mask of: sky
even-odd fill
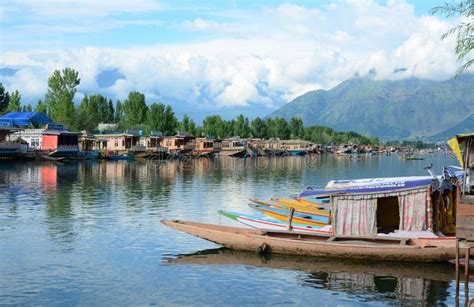
[[[433,80],[443,80],[453,77],[458,66],[452,38],[442,41],[439,37],[461,20],[456,18],[448,19],[441,16],[432,16],[428,11],[434,6],[441,5],[446,1],[379,1],[371,0],[319,1],[237,1],[81,0],[3,0],[0,9],[0,81],[8,91],[19,90],[22,95],[22,102],[35,104],[47,92],[47,81],[53,70],[71,67],[79,72],[81,80],[75,99],[78,103],[84,95],[98,93],[113,99],[125,100],[130,90],[144,92],[148,103],[161,102],[172,105],[179,117],[186,113],[197,119],[212,114],[219,114],[228,119],[242,112],[249,117],[264,116],[298,96],[312,90],[328,90],[340,83],[355,76],[370,76],[377,79],[400,79],[414,77]]]

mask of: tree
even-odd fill
[[[148,131],[161,131],[165,135],[174,135],[178,126],[178,122],[172,110],[171,106],[166,106],[160,103],[153,103],[148,110],[147,115],[146,122],[146,126]]]
[[[147,117],[147,112],[148,108],[145,101],[145,97],[142,93],[135,91],[129,93],[127,100],[125,100],[122,106],[123,110],[122,122],[125,128],[135,128],[141,125],[145,124]]]
[[[36,112],[40,112],[45,114],[49,113],[47,111],[47,107],[45,103],[40,99],[35,107],[34,111]]]
[[[203,121],[203,124],[202,131],[206,136],[220,138],[226,137],[226,131],[225,123],[220,116],[216,115],[206,117]]]
[[[268,131],[265,121],[263,120],[259,117],[258,117],[253,120],[252,120],[250,125],[251,127],[251,133],[253,137],[260,138],[269,138]]]
[[[431,11],[432,14],[442,13],[448,18],[459,15],[467,20],[461,23],[441,36],[443,40],[452,35],[456,35],[456,42],[455,51],[458,57],[458,61],[466,60],[457,71],[456,76],[457,77],[464,71],[474,63],[474,58],[466,58],[474,48],[474,0],[468,0],[457,4],[446,3],[442,6],[434,7]]]
[[[6,91],[2,83],[0,83],[0,114],[3,114],[7,108],[9,103],[10,97],[9,93]]]
[[[32,111],[32,107],[29,103],[28,105],[26,105],[22,107],[22,111],[26,112],[30,112]]]
[[[190,134],[195,136],[197,135],[196,126],[195,122],[191,119],[190,119],[188,115],[184,115],[182,120],[179,124],[177,129],[180,131],[184,131]]]
[[[115,110],[114,119],[114,123],[118,124],[122,122],[123,114],[123,106],[120,100],[117,100]]]
[[[73,99],[76,92],[76,87],[80,84],[80,80],[78,76],[78,72],[70,68],[66,68],[61,71],[55,70],[52,75],[48,80],[48,91],[45,98],[45,102],[50,117],[55,122],[68,125],[70,128],[75,126],[75,111]]]
[[[290,130],[290,135],[291,139],[302,139],[304,136],[304,125],[302,119],[298,117],[292,117],[290,120],[289,128]]]
[[[243,138],[246,138],[250,136],[250,131],[249,120],[241,114],[240,114],[235,121],[233,127],[233,132],[235,136],[239,136]]]
[[[104,114],[103,122],[106,123],[113,123],[115,118],[115,109],[113,103],[111,99],[109,99],[108,102],[108,104]]]
[[[18,90],[15,90],[10,96],[9,102],[6,111],[9,112],[16,112],[21,111],[21,107],[20,103],[21,95]]]
[[[280,138],[281,139],[289,139],[290,135],[290,130],[287,121],[283,118],[278,117],[274,119],[275,127],[275,131],[276,137]]]

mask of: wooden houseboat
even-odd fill
[[[151,131],[150,135],[146,137],[144,137],[145,141],[146,150],[148,154],[148,157],[163,159],[169,158],[168,157],[168,151],[166,147],[164,147],[164,137],[161,131]]]
[[[127,130],[123,132],[111,131],[103,131],[98,134],[95,134],[95,137],[102,140],[106,143],[106,158],[110,159],[131,158],[133,157],[138,158],[146,156],[146,149],[141,138],[142,134],[141,131],[133,130]]]
[[[281,150],[283,150],[285,154],[292,155],[304,155],[308,153],[311,149],[312,145],[310,142],[301,140],[281,140],[280,142],[280,146]]]
[[[0,126],[0,159],[7,159],[28,158],[28,143],[25,141],[15,137],[12,140],[11,135],[18,131],[21,129],[3,126]]]
[[[231,138],[233,139],[228,139],[222,140],[222,148],[219,153],[219,155],[224,156],[241,157],[245,156],[246,152],[245,146],[243,142],[238,138]]]
[[[205,138],[196,138],[195,141],[196,146],[194,150],[190,153],[194,156],[198,157],[203,156],[211,156],[216,154],[220,152],[222,148],[222,142],[221,140]]]
[[[196,146],[196,138],[193,136],[191,136],[184,132],[179,132],[174,136],[165,136],[163,140],[163,146],[167,149],[170,154],[188,154],[195,150]]]

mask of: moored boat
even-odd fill
[[[279,254],[284,254],[319,257],[363,259],[393,261],[428,262],[435,262],[448,261],[454,257],[454,246],[455,242],[454,238],[442,239],[414,239],[389,237],[335,236],[319,234],[312,234],[290,231],[273,231],[224,226],[177,220],[162,220],[163,224],[175,229],[236,250],[267,252]]]

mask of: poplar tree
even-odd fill
[[[80,84],[80,80],[78,76],[78,72],[70,68],[66,68],[61,71],[55,70],[52,75],[48,80],[48,92],[46,93],[45,102],[49,115],[53,121],[62,124],[66,124],[71,130],[75,125],[75,111],[73,99],[77,89],[75,88]]]

